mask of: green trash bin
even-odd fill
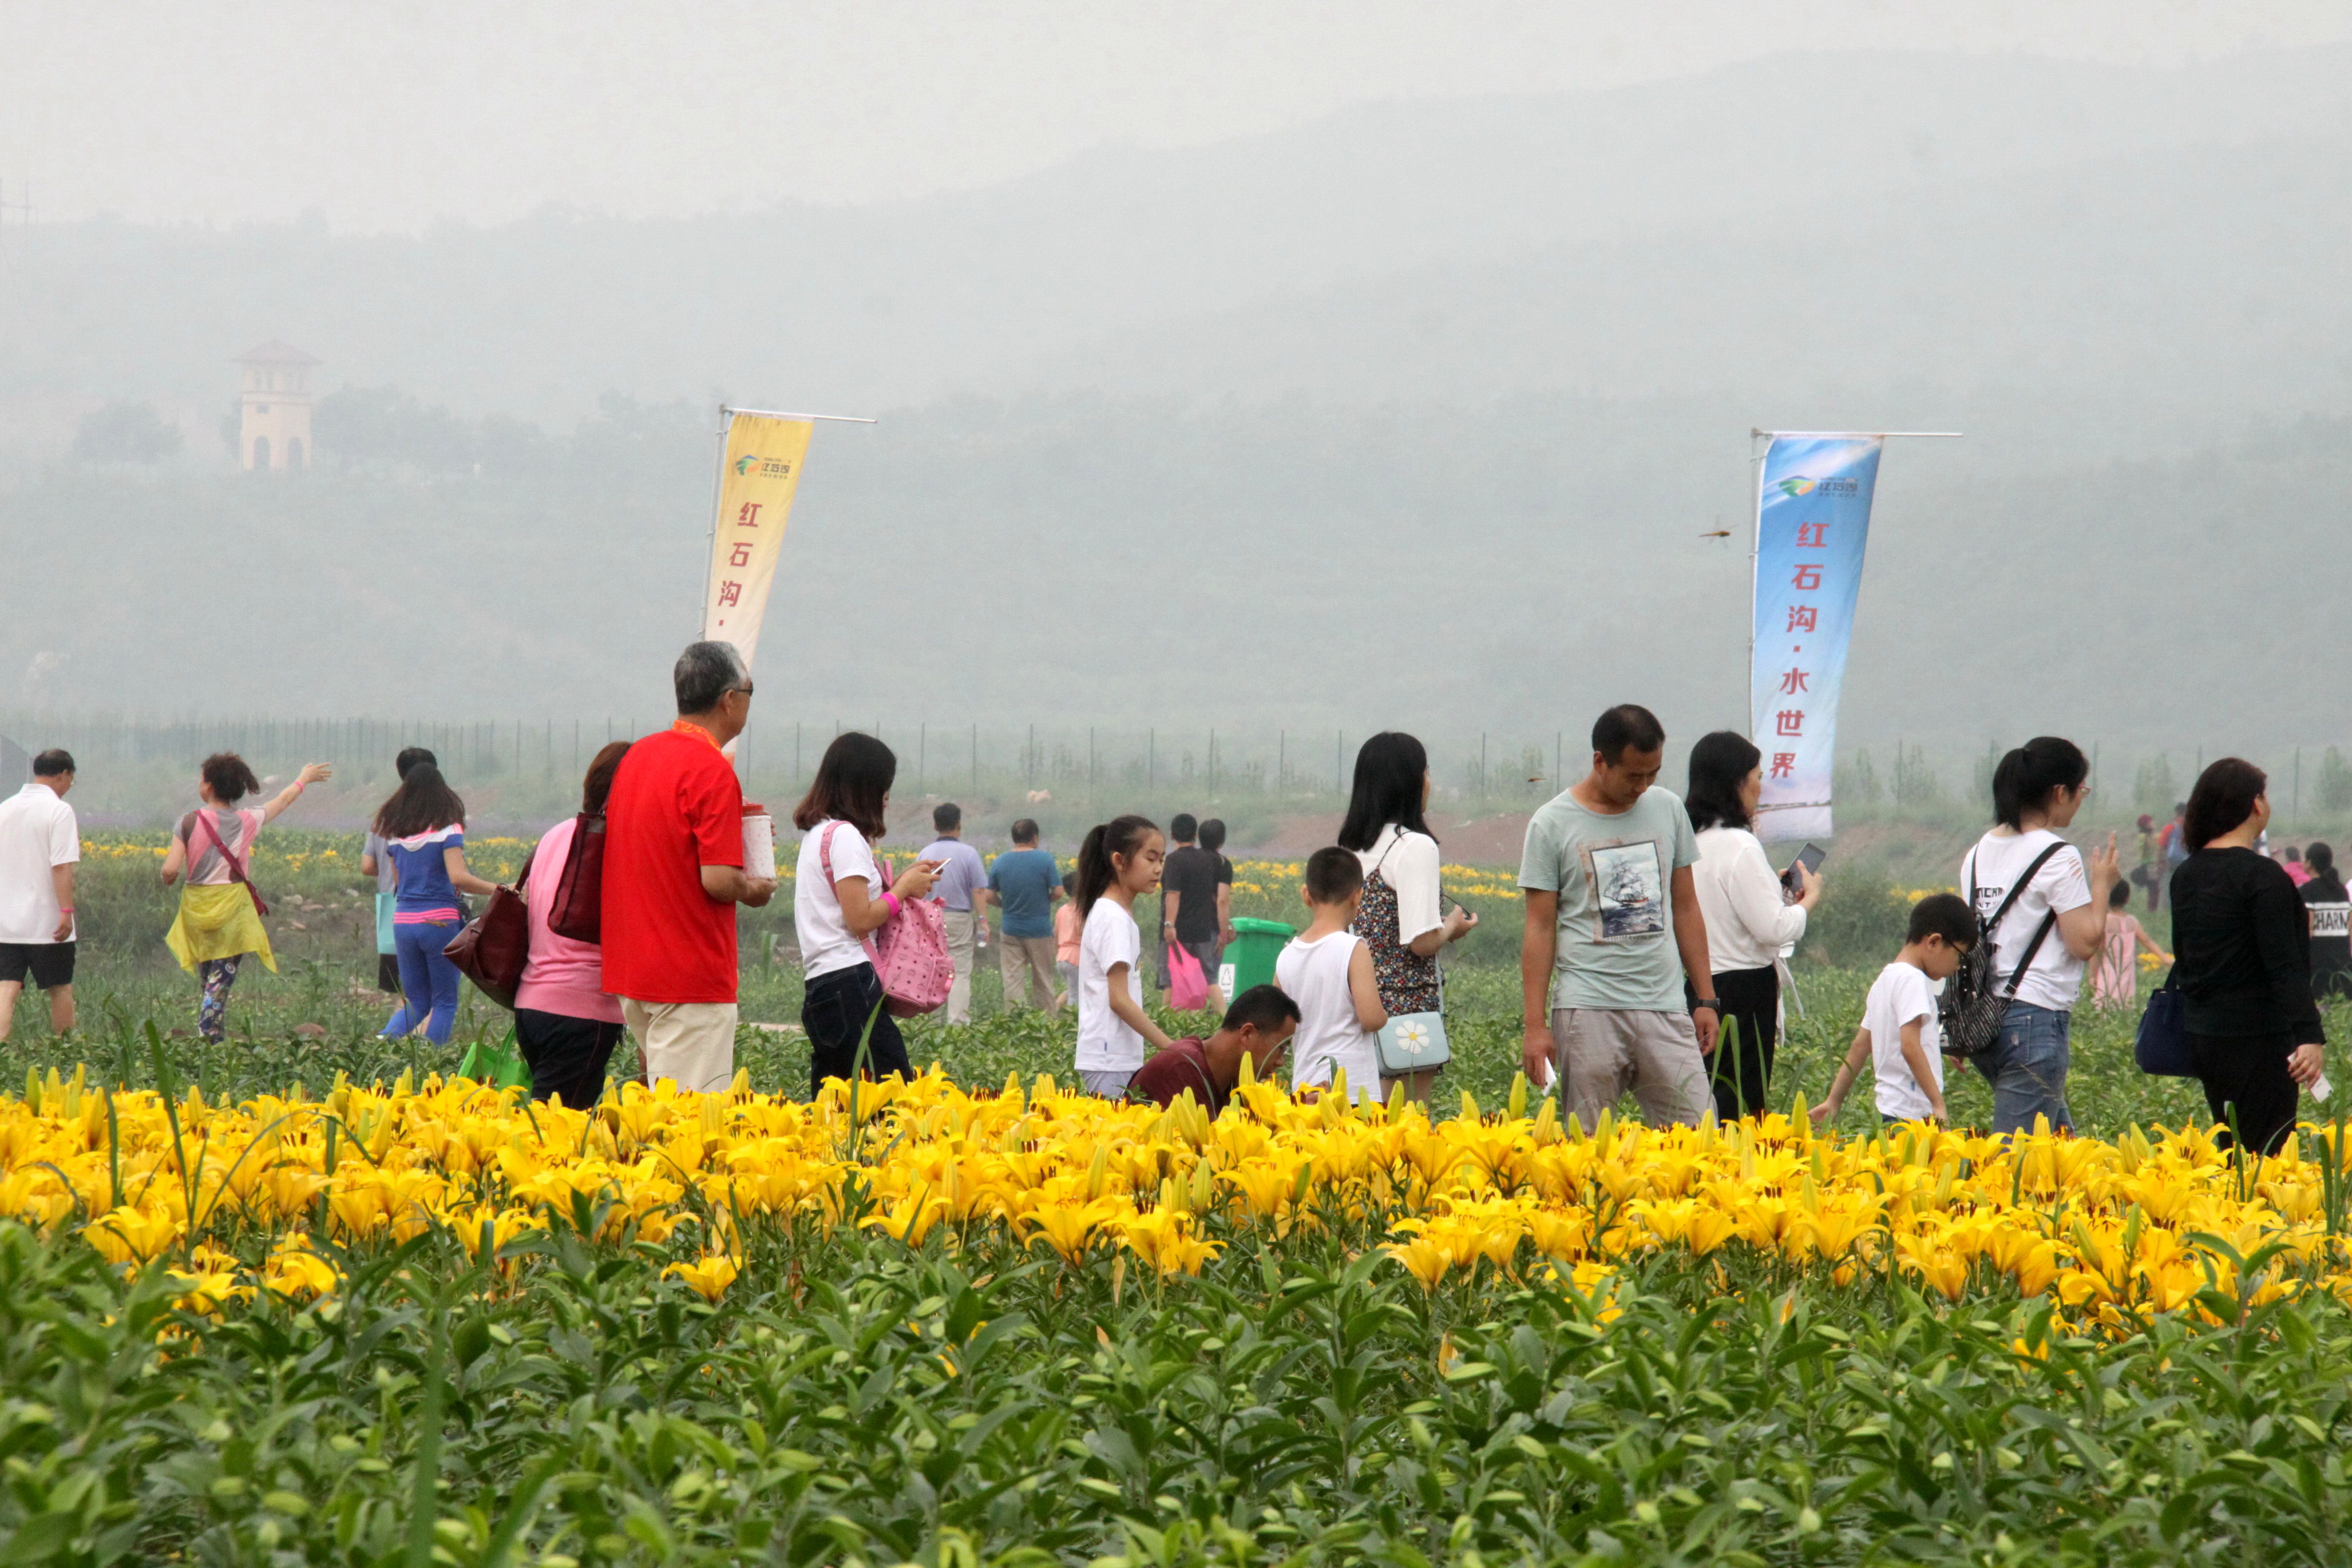
[[[1297,931],[1285,922],[1239,916],[1233,921],[1235,937],[1223,950],[1217,977],[1217,985],[1229,1003],[1242,992],[1256,985],[1274,983],[1276,957]]]

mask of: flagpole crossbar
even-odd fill
[[[754,416],[798,420],[816,420],[873,424],[879,422],[875,418],[869,417],[751,409],[721,405],[722,416],[741,414]]]
[[[1960,438],[1965,433],[1954,431],[1883,431],[1771,430],[1751,427],[1751,438],[1780,437],[1825,438],[1878,438],[1899,437],[1927,438]]]

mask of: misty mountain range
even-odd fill
[[[1895,444],[1885,463],[1843,732],[1973,742],[2051,728],[2130,744],[2240,745],[2352,736],[2352,705],[2287,626],[2324,626],[2351,493],[2352,50],[2315,48],[2155,73],[2019,58],[1801,56],[1610,93],[1370,106],[1283,133],[1193,150],[1110,149],[992,190],[889,205],[636,223],[553,212],[501,228],[341,237],[315,225],[209,230],[95,222],[0,235],[0,503],[17,569],[0,591],[0,703],[186,711],[192,661],[208,710],[494,713],[652,711],[700,583],[715,403],[884,416],[877,427],[820,427],[762,648],[762,700],[786,715],[1420,727],[1573,731],[1608,700],[1647,699],[1682,732],[1742,718],[1746,552],[1699,536],[1747,525],[1748,426],[1966,429],[1964,441]],[[230,475],[213,424],[233,397],[226,357],[275,336],[325,360],[321,385],[396,389],[451,416],[535,425],[530,464],[455,472],[322,450],[320,471],[284,483]],[[79,416],[111,400],[152,401],[189,431],[189,455],[150,471],[64,461]]]

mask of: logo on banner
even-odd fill
[[[1851,496],[1857,494],[1856,481],[1850,478],[1834,476],[1819,478],[1800,476],[1784,479],[1778,482],[1778,488],[1787,496],[1793,499],[1808,495],[1818,489],[1823,494]]]
[[[781,477],[788,476],[792,470],[789,460],[768,458],[750,454],[737,457],[734,463],[735,471],[739,477],[755,473],[765,476]]]

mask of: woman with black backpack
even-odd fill
[[[2080,990],[2085,964],[2104,942],[2110,890],[2120,879],[2116,834],[2088,858],[2061,837],[2090,794],[2088,761],[2077,746],[2061,737],[2038,737],[2003,755],[1992,780],[1996,823],[1963,858],[1960,889],[1988,929],[1990,982],[2011,997],[1999,1026],[1974,1063],[1993,1088],[1995,1134],[2032,1131],[2038,1118],[2046,1118],[2053,1131],[2072,1129],[2064,1089],[2070,1063],[2071,1010]]]

